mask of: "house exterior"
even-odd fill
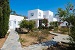
[[[10,14],[9,21],[9,30],[12,29],[19,28],[20,27],[19,24],[21,21],[22,20],[25,18],[23,16],[11,15]]]
[[[60,26],[62,27],[66,27],[68,24],[68,22],[67,21],[63,21],[58,17],[60,16],[56,16],[58,22],[60,22]]]
[[[45,19],[44,18],[48,20],[48,24],[49,26],[49,22],[57,21],[57,19],[53,17],[53,12],[48,10],[46,11],[44,11],[39,9],[35,9],[33,10],[29,10],[28,13],[28,20],[34,20],[36,23],[35,27],[37,27],[37,29],[40,25],[41,19]]]

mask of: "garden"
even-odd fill
[[[17,41],[21,41],[20,42],[22,46],[22,47],[26,47],[30,45],[37,44],[51,40],[55,35],[50,34],[49,29],[44,27],[40,28],[39,26],[39,28],[35,28],[35,21],[28,21],[24,20],[20,23],[20,27],[22,28],[16,28],[15,32],[16,31],[17,31],[19,35],[19,40]]]

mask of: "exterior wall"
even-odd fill
[[[64,22],[59,25],[61,26],[67,26],[68,24],[68,22],[64,21]]]
[[[68,22],[67,21],[63,21],[59,18],[58,14],[56,17],[58,22],[61,22],[60,26],[63,27],[67,26],[68,24]],[[67,24],[67,25],[66,26],[66,24]]]
[[[49,23],[53,21],[53,12],[52,12],[48,10],[49,11],[44,11],[43,13],[43,17],[47,19],[48,19],[48,25],[49,27]]]
[[[24,17],[15,15],[10,15],[9,22],[9,29],[12,29],[19,28],[19,24],[21,21],[22,19],[23,21]]]
[[[48,19],[49,22],[52,22],[53,20],[53,12],[49,11],[50,10],[46,11],[43,11],[39,9],[34,9],[36,10],[29,10],[28,13],[28,20],[36,20],[36,27],[39,27],[39,21],[40,19],[44,19],[44,18]],[[33,16],[31,15],[33,12],[34,15]]]
[[[43,12],[44,14],[43,13],[44,18],[48,19],[49,22],[53,21],[53,12],[49,11],[45,11]]]
[[[34,9],[36,10],[32,10],[28,11],[28,19],[30,20],[41,19],[43,18],[43,11],[38,9]],[[30,14],[33,13],[33,16]],[[41,15],[38,14],[41,13]]]

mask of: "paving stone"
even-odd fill
[[[22,50],[22,48],[20,42],[18,41],[19,37],[19,35],[17,34],[18,33],[13,30],[11,30],[10,33],[3,46],[1,49],[2,50]]]

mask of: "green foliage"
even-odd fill
[[[42,22],[45,26],[46,28],[48,24],[48,20],[47,19],[43,19]]]
[[[58,16],[59,14],[59,17],[65,17],[67,12],[66,11],[66,10],[61,9],[63,8],[58,8],[57,13]]]
[[[21,28],[27,28],[28,30],[32,30],[33,29],[35,25],[35,21],[30,20],[30,21],[25,20],[21,20],[23,21],[19,24]]]
[[[19,25],[20,25],[21,28],[28,28],[29,23],[28,22],[27,20],[22,20]]]
[[[56,15],[59,15],[60,19],[64,21],[64,20],[68,22],[68,27],[71,28],[71,30],[69,29],[69,31],[68,31],[73,40],[75,41],[75,28],[74,27],[75,26],[75,15],[74,14],[75,14],[75,10],[74,7],[72,3],[69,3],[66,6],[65,10],[62,9],[62,8],[58,8],[58,11]],[[65,29],[62,30],[67,31]],[[62,18],[64,18],[62,19]],[[63,20],[63,19],[65,19]],[[71,25],[71,26],[70,26]],[[70,32],[71,31],[71,32]]]
[[[3,8],[2,10],[2,7],[0,7],[0,18],[3,14],[2,13]]]
[[[69,34],[72,38],[73,39],[72,43],[74,41],[75,43],[75,27],[71,27],[71,34]]]
[[[55,28],[53,26],[49,26],[48,29],[51,30]]]
[[[36,31],[40,31],[38,30],[40,29],[36,28],[31,29],[36,32]]]
[[[43,29],[47,29],[47,27],[41,26],[37,28],[40,30]]]
[[[58,22],[57,21],[55,22],[50,22],[50,26],[57,27],[58,27]]]
[[[9,4],[9,0],[4,0],[0,1],[0,37],[5,37],[6,34],[8,30],[9,22],[10,9]]]
[[[35,21],[30,20],[29,22],[29,26],[28,26],[31,31],[33,27],[34,29],[35,24]]]

